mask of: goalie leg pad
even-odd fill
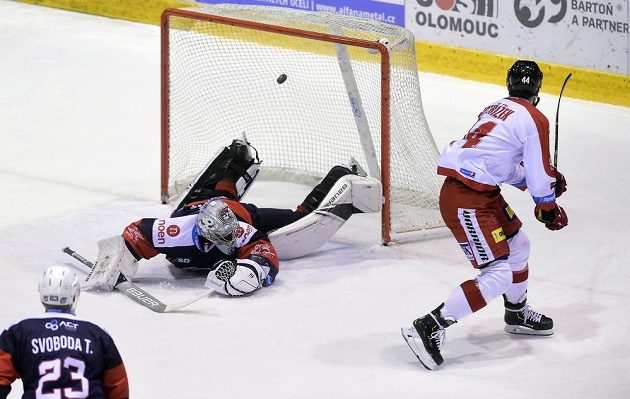
[[[320,183],[316,185],[306,197],[300,206],[307,212],[311,212],[320,206],[322,202],[331,189],[340,178],[353,173],[350,169],[343,166],[334,166],[328,173]]]
[[[371,213],[380,211],[381,205],[381,185],[380,181],[372,177],[367,176],[347,175],[340,178],[331,189],[325,197],[321,205],[316,209],[319,211],[324,211],[336,213],[335,208],[341,208],[347,205],[352,209],[352,213]]]
[[[381,183],[376,179],[368,176],[346,175],[341,177],[326,196],[319,208],[297,221],[272,232],[269,237],[277,252],[280,260],[291,259],[303,256],[321,247],[337,232],[353,213],[379,212],[381,204]]]
[[[121,273],[126,277],[131,277],[136,274],[138,266],[137,261],[125,244],[123,237],[118,235],[98,241],[97,245],[99,250],[98,256],[93,269],[88,277],[84,286],[85,288],[98,287],[111,291],[116,283]]]
[[[279,229],[269,234],[269,239],[275,248],[280,260],[284,260],[298,258],[314,251],[324,245],[339,229],[347,220],[331,213],[315,211],[309,214],[297,221]]]
[[[367,176],[347,176],[346,178],[352,183],[352,202],[354,210],[354,213],[373,213],[381,211],[382,197],[382,186],[379,180],[375,178]]]
[[[187,204],[194,201],[206,199],[217,195],[212,193],[215,189],[215,185],[222,180],[228,180],[234,183],[236,191],[236,198],[240,199],[245,193],[257,176],[261,162],[258,157],[257,153],[245,140],[235,139],[230,146],[223,148],[217,152],[198,176],[193,181],[189,189],[183,194],[182,199],[175,209],[178,209]],[[252,154],[252,149],[255,154],[255,158]]]

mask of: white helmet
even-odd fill
[[[219,198],[212,198],[201,207],[196,224],[200,235],[217,245],[219,248],[232,247],[236,239],[236,230],[239,225],[237,218],[227,204]]]
[[[46,307],[69,307],[72,311],[76,306],[80,292],[80,285],[78,276],[71,268],[64,266],[59,266],[55,265],[48,268],[44,273],[39,284],[39,290],[41,301]]]

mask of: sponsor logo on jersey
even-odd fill
[[[73,323],[69,321],[65,320],[60,321],[56,319],[53,319],[45,323],[45,328],[53,331],[57,331],[60,327],[68,331],[76,331],[79,325],[78,323]]]
[[[248,244],[250,241],[253,235],[257,230],[249,224],[244,222],[239,222],[238,226],[235,230],[235,243],[232,249],[231,253],[234,253],[236,249]],[[227,253],[223,248],[221,252]]]
[[[556,198],[555,193],[556,192],[552,192],[552,193],[546,196],[540,197],[533,197],[535,203],[538,204],[550,203],[554,202]]]
[[[166,229],[166,234],[171,237],[175,237],[179,234],[181,230],[179,226],[177,225],[169,225]]]
[[[507,205],[504,207],[504,211],[507,216],[509,220],[513,220],[515,217],[515,212],[511,209],[509,205]]]
[[[135,243],[146,243],[146,239],[142,234],[140,230],[137,225],[133,224],[124,229],[123,236],[127,241],[131,241]]]
[[[460,168],[460,173],[465,176],[467,176],[471,178],[474,178],[476,174],[475,173],[475,172],[462,168]]]
[[[492,231],[492,235],[494,239],[495,243],[501,242],[502,241],[506,239],[506,237],[504,231],[502,227],[499,227],[499,228]]]
[[[270,257],[274,257],[275,255],[271,249],[271,248],[270,244],[264,243],[262,244],[256,244],[253,249],[251,253],[257,255]]]
[[[165,232],[166,226],[165,228],[166,221],[163,219],[158,219],[157,224],[157,239],[159,244],[165,244]]]
[[[469,261],[471,261],[475,258],[474,257],[469,244],[467,243],[459,243],[460,246],[465,255]]]

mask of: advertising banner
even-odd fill
[[[198,2],[214,4],[219,3],[225,3],[251,5],[264,5],[291,8],[312,11],[316,11],[327,12],[356,17],[366,18],[401,26],[404,26],[405,19],[404,4],[404,0],[300,0],[197,0]]]
[[[501,54],[578,67],[628,76],[630,72],[629,34],[630,10],[630,0],[588,1],[570,0],[493,0],[407,0],[405,13],[406,27],[413,32],[417,40]]]

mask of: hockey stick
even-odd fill
[[[151,295],[136,285],[129,281],[121,273],[114,288],[130,298],[137,303],[157,313],[165,313],[175,311],[193,303],[205,297],[215,290],[210,289],[197,296],[191,298],[174,304],[166,304]],[[80,262],[91,269],[95,266],[93,263],[68,247],[64,247],[62,251]]]
[[[559,95],[556,114],[555,125],[555,134],[554,157],[554,167],[557,168],[558,150],[558,142],[559,136],[558,132],[559,122],[559,115],[560,101],[562,97],[563,92],[568,81],[571,77],[573,73],[569,73],[565,79],[563,84]]]

